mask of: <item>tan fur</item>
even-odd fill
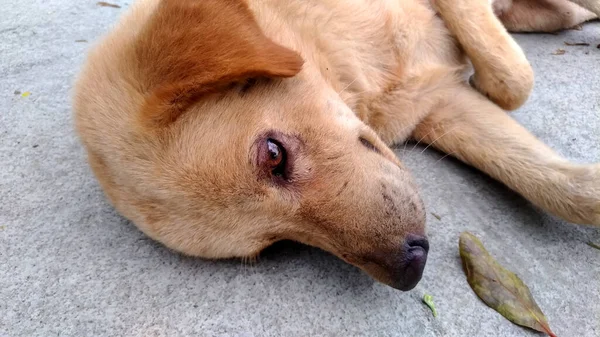
[[[515,109],[525,102],[533,86],[533,73],[523,53],[493,13],[513,25],[541,30],[572,25],[579,20],[542,25],[525,22],[530,16],[514,13],[520,1],[488,3],[474,0],[358,0],[348,1],[326,0],[140,0],[102,42],[93,49],[76,85],[74,106],[77,129],[88,153],[91,167],[114,206],[149,236],[178,251],[206,258],[251,257],[277,240],[290,239],[322,248],[361,268],[379,280],[391,284],[396,252],[409,234],[424,235],[425,211],[410,175],[387,146],[413,138],[420,139],[488,173],[544,209],[574,223],[600,225],[600,165],[574,165],[559,157],[514,121],[500,108]],[[285,183],[266,178],[260,166],[260,141],[272,136],[284,143],[293,166]],[[469,58],[475,67],[474,89],[466,85]]]

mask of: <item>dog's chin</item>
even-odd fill
[[[405,291],[409,291],[416,287],[420,281],[422,277],[422,270],[418,271],[419,270],[406,270],[403,278],[399,280],[393,280],[390,282],[383,282],[387,285],[398,290]]]
[[[402,274],[392,277],[389,272],[383,273],[373,273],[367,272],[372,278],[381,283],[401,291],[409,291],[415,288],[421,280],[423,271],[422,269],[407,269],[402,271]]]

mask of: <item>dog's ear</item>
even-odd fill
[[[264,35],[244,0],[162,0],[158,8],[139,34],[133,47],[143,91],[148,95],[139,115],[140,122],[147,126],[156,127],[166,126],[176,120],[188,107],[202,96],[222,90],[231,83],[252,77],[292,77],[302,69],[303,61],[299,54],[275,43]]]

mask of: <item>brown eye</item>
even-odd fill
[[[267,139],[267,146],[268,156],[267,163],[270,168],[273,175],[278,176],[283,176],[285,167],[285,151],[281,145],[276,141],[272,139]]]
[[[261,179],[267,182],[272,183],[279,187],[283,187],[290,183],[294,182],[294,163],[298,153],[300,142],[296,137],[287,135],[276,131],[270,131],[257,138],[250,153],[255,154],[256,172]]]

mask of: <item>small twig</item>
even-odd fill
[[[587,246],[588,245],[593,248],[600,250],[600,245],[596,244],[592,242],[587,242]]]
[[[570,46],[590,46],[590,44],[589,43],[581,42],[573,42],[575,43],[568,42],[564,42],[565,45]]]
[[[106,7],[118,8],[121,8],[121,6],[116,4],[108,3],[109,2],[99,1],[101,2],[97,2],[98,7],[99,6]]]

